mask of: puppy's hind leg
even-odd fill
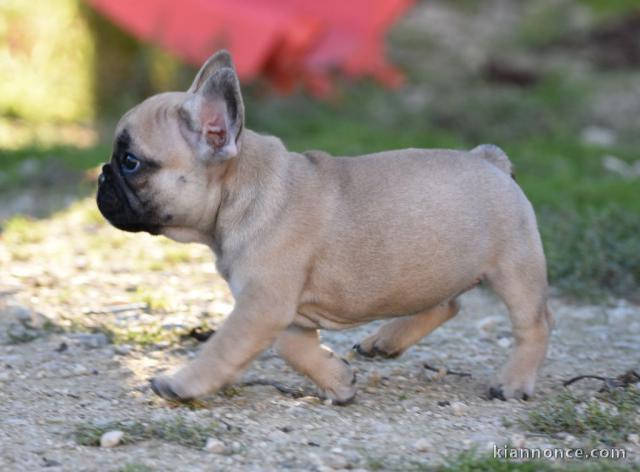
[[[533,394],[537,373],[546,355],[550,331],[553,325],[553,318],[547,306],[547,284],[544,257],[534,251],[534,256],[502,264],[494,274],[488,274],[487,277],[497,295],[505,302],[509,311],[515,343],[511,356],[499,375],[497,383],[490,388],[489,397],[502,399],[515,398],[527,399]]]
[[[458,313],[460,306],[455,299],[420,313],[395,319],[385,324],[373,335],[354,346],[354,350],[365,357],[381,356],[387,358],[393,358],[399,356],[407,349],[418,342],[424,337],[448,320],[454,317]]]
[[[314,329],[306,329],[291,325],[280,335],[275,344],[276,351],[289,365],[299,372],[311,378],[317,386],[322,397],[329,399],[336,404],[346,404],[354,398],[356,391],[356,377],[347,361],[339,357],[329,348],[321,344],[318,331]]]

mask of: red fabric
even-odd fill
[[[301,82],[317,94],[325,94],[331,91],[330,71],[338,70],[350,77],[372,76],[389,86],[399,85],[403,77],[384,59],[384,34],[394,20],[413,4],[413,0],[180,0],[88,0],[96,9],[139,39],[155,43],[188,62],[199,67],[215,50],[225,47],[231,51],[241,80],[251,80],[260,75],[266,76],[281,90],[288,90]]]

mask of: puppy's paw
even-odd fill
[[[330,400],[333,405],[345,405],[351,403],[355,397],[357,390],[356,384],[357,380],[356,375],[351,368],[349,364],[345,359],[341,359],[344,364],[344,368],[339,378],[334,380],[331,385],[322,386],[318,385],[319,395],[322,399]]]
[[[193,398],[188,397],[184,397],[178,394],[174,389],[171,384],[170,377],[160,376],[150,379],[150,385],[153,392],[157,395],[166,400],[171,401],[188,401]]]
[[[164,375],[155,377],[150,380],[150,385],[153,392],[162,398],[169,401],[174,401],[187,402],[203,396],[212,390],[196,382],[190,382],[182,379],[184,371],[180,371],[174,375]]]
[[[377,342],[379,339],[377,334],[366,339],[360,343],[354,345],[352,349],[361,356],[369,358],[380,357],[387,359],[397,358],[403,351],[394,350]]]
[[[533,388],[525,390],[520,388],[515,388],[506,386],[501,384],[496,384],[498,385],[491,386],[489,390],[488,395],[489,400],[498,399],[504,401],[511,399],[520,399],[526,401],[530,399],[533,393]]]

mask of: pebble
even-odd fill
[[[510,437],[509,442],[513,448],[523,448],[525,445],[525,438],[523,435],[519,434],[515,434]]]
[[[116,345],[114,349],[116,354],[121,355],[128,355],[132,350],[132,346],[128,344],[123,344],[121,345]]]
[[[374,370],[369,374],[368,379],[368,384],[371,386],[375,386],[379,385],[382,379],[382,377],[378,371]]]
[[[486,333],[495,330],[497,325],[505,322],[504,317],[495,315],[493,316],[489,316],[482,319],[476,323],[477,328],[482,331]]]
[[[31,341],[41,336],[41,332],[27,327],[21,324],[12,324],[6,331],[8,338],[11,342],[19,343]]]
[[[342,450],[338,448],[332,449],[330,454],[325,455],[323,458],[323,464],[329,468],[333,470],[346,469],[351,467],[351,464],[347,458],[342,454]]]
[[[451,404],[451,408],[453,415],[458,416],[465,416],[468,410],[468,406],[465,403],[461,402],[452,402]]]
[[[124,432],[117,430],[113,430],[105,433],[101,436],[100,441],[100,446],[104,448],[109,448],[117,446],[120,442],[124,435]]]
[[[414,449],[419,452],[426,452],[432,449],[433,446],[429,440],[425,438],[421,438],[414,443],[413,446]]]
[[[32,321],[34,313],[30,309],[20,305],[12,305],[6,308],[6,315],[7,315],[24,324],[30,324]]]
[[[90,349],[95,349],[103,347],[109,344],[109,340],[107,336],[103,333],[79,333],[72,336],[83,346]]]
[[[204,449],[209,452],[216,454],[224,454],[226,451],[226,447],[224,443],[218,439],[212,437],[207,440],[206,444]]]
[[[583,129],[580,135],[581,140],[586,144],[607,147],[615,144],[617,137],[614,131],[608,128],[594,125],[590,125]]]
[[[83,375],[89,372],[88,371],[88,370],[84,365],[78,364],[73,367],[73,374],[78,375]]]
[[[496,342],[499,346],[506,349],[507,348],[511,346],[512,342],[512,341],[510,338],[506,337],[500,337]]]
[[[268,439],[273,442],[286,442],[289,440],[289,436],[285,433],[283,431],[279,430],[276,429],[268,434]]]

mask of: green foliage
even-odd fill
[[[120,469],[120,472],[151,472],[154,470],[153,469],[149,467],[142,464],[134,463],[128,463]]]
[[[516,462],[504,459],[497,458],[487,455],[478,455],[475,451],[470,451],[459,454],[461,455],[452,459],[444,466],[439,469],[440,472],[507,472],[511,471],[524,472],[528,472],[549,471],[554,469],[550,464],[539,461],[534,461]]]
[[[569,205],[567,210],[540,212],[539,221],[546,251],[550,281],[565,294],[592,300],[598,299],[610,293],[620,296],[632,296],[640,286],[640,213],[613,206],[602,209],[591,209],[582,214],[575,211]]]
[[[607,0],[579,0],[580,4],[587,6],[594,12],[599,15],[606,17],[616,16],[634,11],[640,11],[640,5],[637,0],[617,0],[613,1]]]
[[[18,117],[32,122],[61,121],[65,122],[91,119],[93,115],[92,95],[93,91],[92,77],[93,51],[91,36],[86,23],[80,13],[78,0],[54,0],[39,2],[36,7],[33,3],[19,0],[6,0],[0,3],[0,116]]]
[[[564,393],[548,399],[528,413],[528,417],[521,422],[523,426],[531,431],[544,434],[553,434],[565,432],[580,436],[586,436],[594,441],[614,445],[624,441],[627,435],[636,430],[636,423],[640,410],[640,392],[635,386],[630,386],[623,389],[618,389],[598,394],[594,399],[584,400],[570,393]]]
[[[630,470],[628,466],[621,464],[619,465],[608,461],[571,463],[556,463],[545,461],[515,461],[499,458],[495,458],[491,455],[481,455],[473,451],[466,451],[448,461],[446,465],[435,469],[440,472],[549,472],[562,470],[563,471],[614,472]],[[419,470],[434,470],[434,468],[424,468]]]
[[[90,424],[78,424],[73,434],[76,442],[81,445],[88,446],[99,446],[101,436],[108,431],[118,430],[125,433],[120,443],[126,445],[152,439],[179,444],[186,447],[201,448],[206,444],[207,439],[215,435],[218,429],[216,424],[205,426],[188,422],[180,418],[174,420],[145,422],[135,421],[118,421],[100,425]]]
[[[6,221],[2,226],[3,233],[2,235],[3,239],[7,244],[14,245],[33,244],[41,242],[46,235],[46,229],[30,218],[23,216],[16,216]]]

